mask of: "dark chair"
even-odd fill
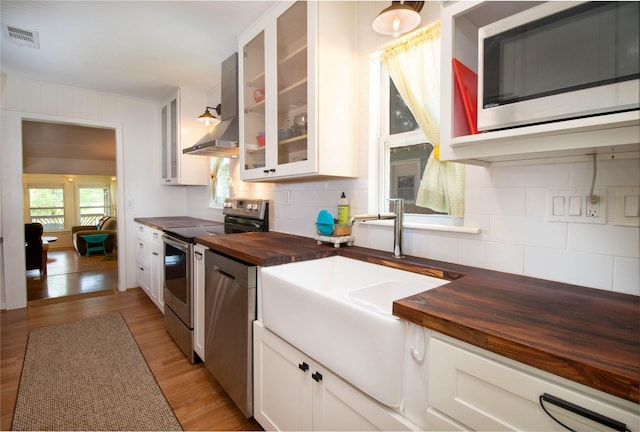
[[[38,269],[41,273],[46,274],[46,266],[45,255],[43,249],[43,243],[42,239],[43,231],[43,225],[39,223],[25,223],[25,240],[26,270]]]

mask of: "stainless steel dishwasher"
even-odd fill
[[[252,326],[256,316],[256,301],[257,267],[207,250],[205,257],[205,366],[247,418],[253,417],[253,348]]]

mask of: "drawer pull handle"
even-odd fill
[[[309,365],[305,362],[301,362],[303,363],[298,364],[299,369],[305,372],[309,370]]]
[[[547,402],[572,412],[610,428],[622,432],[630,431],[624,423],[623,423],[600,414],[583,407],[579,406],[552,395],[545,393],[540,396],[540,404],[545,413],[551,417],[556,422],[565,428],[573,432],[574,430],[561,422],[552,415],[546,408],[543,402]]]
[[[317,382],[318,382],[322,381],[322,374],[316,371],[312,374],[312,378]]]

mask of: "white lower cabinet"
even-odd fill
[[[136,280],[138,285],[142,288],[161,311],[164,312],[163,292],[164,278],[164,256],[162,236],[162,231],[157,230],[142,224],[137,224],[136,229]]]
[[[382,405],[367,396],[265,328],[259,321],[254,321],[254,418],[267,430],[414,430],[416,427],[389,408]]]
[[[195,244],[193,254],[193,264],[194,268],[193,275],[194,279],[193,283],[194,287],[194,299],[193,303],[194,307],[194,351],[203,361],[205,357],[205,324],[204,320],[205,310],[205,253],[208,248],[199,244]]]
[[[583,408],[625,424],[628,430],[638,431],[640,427],[639,405],[585,386],[580,385],[463,343],[439,337],[432,337],[429,344],[429,399],[430,407],[428,411],[429,428],[446,430],[499,430],[562,431],[567,430],[546,414],[541,405],[540,396],[546,393]],[[611,431],[612,429],[545,401],[544,406],[558,420],[576,431],[589,430]]]

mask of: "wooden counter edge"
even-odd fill
[[[543,350],[521,344],[515,341],[497,336],[478,329],[471,328],[444,318],[418,311],[414,308],[409,300],[402,299],[394,302],[393,309],[394,316],[441,333],[472,345],[547,372],[638,404],[640,400],[639,395],[640,377],[632,375],[624,375],[583,363],[578,364],[565,358]]]

